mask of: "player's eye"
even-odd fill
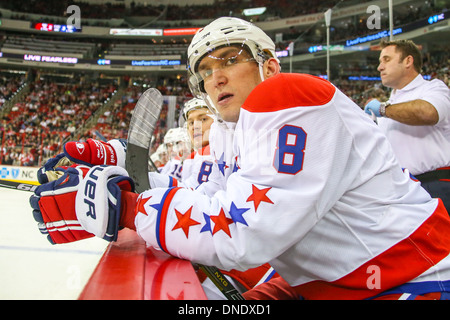
[[[211,76],[212,72],[213,73],[212,69],[204,69],[200,71],[199,70],[199,74],[201,78],[202,79],[204,80]]]
[[[226,59],[225,58],[224,66],[227,67],[225,66],[230,66],[234,65],[239,62],[238,61],[237,56],[232,56],[234,57],[230,57]]]

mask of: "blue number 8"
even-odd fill
[[[279,173],[290,174],[294,175],[301,171],[303,166],[305,144],[307,135],[302,128],[290,125],[284,125],[279,131],[276,151],[273,164],[275,168]]]
[[[204,161],[201,166],[199,174],[197,178],[198,183],[201,184],[204,182],[207,182],[209,179],[209,175],[211,174],[213,163],[212,163],[208,161]]]

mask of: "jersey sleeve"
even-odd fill
[[[179,188],[151,190],[141,194],[136,217],[136,226],[139,233],[149,244],[181,258],[227,270],[231,269],[244,270],[269,262],[296,245],[308,232],[335,204],[342,195],[361,175],[360,163],[352,158],[353,140],[338,110],[352,103],[343,94],[336,98],[336,88],[329,83],[313,77],[293,77],[284,75],[266,80],[254,90],[241,110],[240,118],[235,130],[233,145],[239,168],[228,177],[225,189],[217,191],[211,198],[194,190]],[[348,113],[364,118],[363,112],[355,105]],[[364,125],[372,125],[367,116]]]
[[[448,126],[450,119],[450,90],[446,84],[442,80],[434,79],[428,83],[427,88],[424,92],[422,99],[428,102],[434,106],[438,112],[439,116],[439,123],[444,123]]]

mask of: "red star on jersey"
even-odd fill
[[[177,297],[175,297],[171,296],[168,292],[167,295],[168,300],[184,300],[184,290],[180,292]]]
[[[141,196],[140,194],[137,200],[137,203],[135,211],[135,215],[140,212],[141,213],[147,215],[145,208],[145,205],[147,202],[152,196],[147,197],[149,198],[144,198],[142,193]]]
[[[212,234],[214,235],[217,232],[221,230],[224,231],[231,239],[231,236],[230,231],[228,225],[234,223],[232,219],[226,217],[224,212],[222,208],[218,216],[210,216],[210,219],[214,222],[214,226]]]
[[[192,209],[192,205],[184,214],[180,213],[179,211],[175,209],[175,211],[178,221],[173,228],[172,231],[176,230],[181,228],[185,234],[188,239],[189,229],[189,228],[194,225],[200,224],[200,223],[190,218]]]
[[[255,185],[252,185],[252,194],[248,197],[247,202],[252,201],[254,201],[255,211],[255,213],[259,206],[260,202],[265,202],[273,204],[273,202],[266,195],[266,194],[271,188],[272,187],[262,189],[258,189]]]

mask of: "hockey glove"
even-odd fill
[[[124,194],[134,195],[134,183],[127,175],[126,170],[116,166],[95,166],[91,168],[84,166],[79,166],[66,169],[61,177],[56,180],[37,187],[30,199],[30,203],[33,210],[33,215],[42,234],[46,234],[49,241],[53,244],[67,243],[97,236],[109,241],[116,241],[118,232],[122,201],[121,190],[128,191]]]
[[[125,168],[126,148],[127,142],[123,139],[114,139],[107,142],[91,139],[89,139],[85,142],[67,142],[64,146],[64,153],[68,159],[75,163],[82,164],[89,166],[100,165],[111,165]]]
[[[40,184],[43,184],[58,179],[69,166],[73,166],[79,164],[83,164],[90,167],[96,165],[117,165],[123,168],[125,167],[126,149],[126,140],[122,139],[114,139],[107,142],[92,139],[88,139],[87,142],[67,142],[64,146],[64,152],[48,160],[38,171],[37,177]]]

